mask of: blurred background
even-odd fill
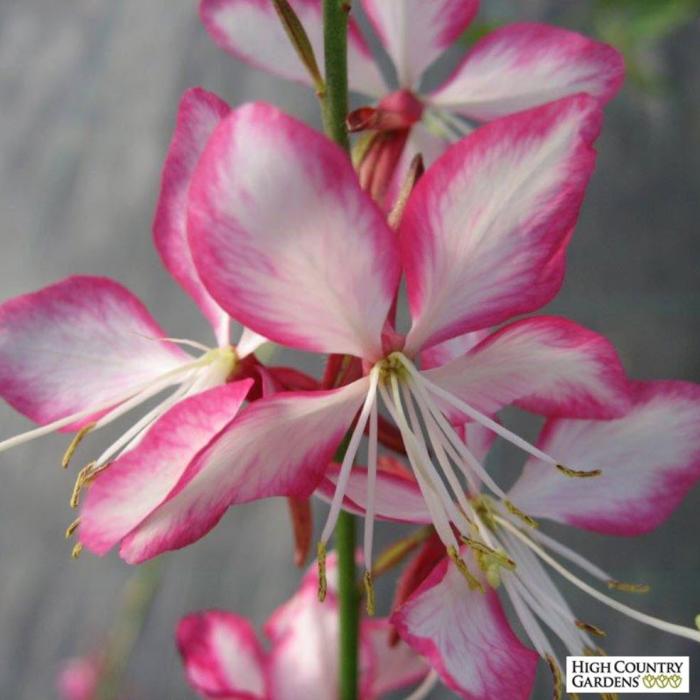
[[[215,47],[198,21],[195,0],[0,0],[0,298],[9,298],[74,273],[108,275],[124,283],[142,299],[172,336],[206,339],[209,333],[194,306],[165,273],[151,245],[150,224],[159,185],[159,173],[181,93],[189,86],[202,85],[235,104],[256,98],[271,101],[317,125],[317,105],[308,91],[242,65]],[[568,275],[562,292],[549,310],[564,314],[612,339],[632,377],[700,380],[700,299],[699,295],[700,217],[700,4],[695,0],[484,0],[478,21],[437,71],[448,70],[470,41],[488,29],[513,20],[548,21],[608,40],[625,52],[629,77],[619,97],[608,107],[597,168],[568,258]],[[100,559],[87,555],[74,562],[62,533],[73,516],[67,504],[75,477],[59,468],[67,438],[49,437],[0,455],[0,699],[39,700],[56,697],[53,684],[62,659],[98,650],[118,613],[124,583],[134,571],[113,555]],[[249,615],[259,624],[294,591],[300,574],[292,565],[289,527],[285,501],[272,500],[234,509],[208,537],[183,551],[163,556],[163,581],[126,669],[126,695],[130,700],[190,698],[173,643],[173,629],[184,612],[217,606]],[[657,533],[631,541],[567,531],[565,540],[622,579],[650,582],[653,592],[630,602],[667,619],[689,625],[700,610],[700,493],[698,489]],[[691,686],[700,687],[699,648],[615,616],[561,584],[582,618],[603,625],[609,632],[606,649],[617,654],[689,654],[695,658]],[[1,437],[26,429],[28,423],[4,405],[0,407]],[[548,673],[542,671],[534,698],[550,698]],[[501,461],[512,475],[514,456],[504,453]],[[380,589],[380,609],[385,611],[390,589]],[[453,697],[438,689],[431,698]],[[96,449],[109,435],[92,439]]]

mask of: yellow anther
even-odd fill
[[[539,526],[536,520],[526,514],[516,506],[509,500],[505,500],[503,503],[506,508],[510,513],[518,518],[530,527],[534,528],[538,528]]]
[[[62,458],[61,463],[64,469],[67,468],[78,447],[86,435],[95,427],[96,423],[93,422],[85,426],[78,431],[71,441]]]
[[[602,472],[600,469],[588,470],[575,470],[565,466],[561,464],[556,464],[556,468],[567,477],[576,478],[589,478],[601,476]]]
[[[494,559],[496,563],[512,571],[516,569],[516,563],[502,550],[496,550],[477,540],[464,536],[460,536],[460,539],[474,550],[489,557]]]
[[[619,695],[615,693],[604,693],[600,695],[601,699],[602,700],[619,700]]]
[[[80,524],[80,518],[78,517],[68,526],[65,532],[65,538],[68,539],[75,533],[78,528]]]
[[[325,542],[319,542],[317,546],[318,581],[318,600],[321,602],[325,601],[327,593],[326,559],[327,552]]]
[[[82,543],[78,542],[79,543],[76,543],[72,549],[71,553],[71,557],[74,559],[78,559],[82,553],[83,547]]]
[[[574,693],[567,693],[569,700],[580,700],[580,696],[578,694]]]
[[[581,620],[575,620],[575,623],[578,628],[583,630],[598,637],[606,637],[607,635],[605,631],[595,625],[586,622]]]
[[[641,584],[629,583],[611,580],[607,582],[608,588],[622,592],[642,594],[647,593],[652,589],[649,584]]]
[[[80,470],[77,476],[70,500],[70,504],[71,508],[75,509],[79,506],[80,493],[84,486],[91,480],[94,470],[95,462],[91,462]]]
[[[484,591],[482,583],[479,580],[469,569],[466,563],[460,556],[458,550],[453,546],[449,546],[447,549],[447,553],[449,557],[466,580],[471,590],[478,590],[482,592]]]
[[[563,678],[561,670],[555,659],[550,655],[546,655],[545,659],[548,665],[553,678],[553,696],[554,700],[562,700],[564,689]]]
[[[375,612],[375,594],[371,571],[365,571],[363,579],[364,587],[365,591],[366,607],[367,614],[370,616],[374,616]]]
[[[392,376],[403,379],[408,375],[408,371],[402,361],[402,354],[398,352],[393,352],[379,363],[379,376],[380,382],[384,384],[388,383]]]
[[[700,614],[696,615],[696,616],[694,620],[696,626],[700,631]]]
[[[607,655],[604,649],[597,647],[593,647],[585,646],[583,649],[583,655],[587,656],[591,656],[602,657]]]
[[[483,495],[473,499],[473,505],[479,517],[485,526],[494,531],[496,528],[496,522],[494,518],[495,509],[492,500],[486,496]]]

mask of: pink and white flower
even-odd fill
[[[319,483],[338,444],[360,410],[339,475],[336,494],[320,543],[326,544],[334,527],[363,432],[369,430],[369,466],[376,462],[378,402],[381,398],[401,434],[432,519],[445,545],[455,554],[459,544],[452,528],[467,529],[468,502],[460,485],[452,496],[442,480],[454,487],[463,478],[474,491],[482,479],[496,495],[505,496],[449,423],[474,421],[555,467],[560,461],[513,434],[489,416],[511,403],[550,414],[597,418],[619,415],[628,408],[628,386],[615,351],[605,339],[562,318],[544,317],[517,321],[490,335],[452,362],[433,369],[418,369],[422,353],[433,348],[432,362],[441,355],[436,346],[540,307],[556,293],[563,275],[565,251],[593,165],[592,143],[598,132],[601,111],[593,98],[580,95],[491,123],[450,148],[425,174],[410,197],[399,230],[390,231],[382,213],[360,186],[347,156],[327,139],[268,105],[252,104],[233,111],[214,131],[195,170],[189,193],[188,233],[195,263],[210,294],[227,311],[260,334],[297,349],[357,356],[363,360],[367,374],[348,385],[322,392],[286,393],[253,403],[205,449],[201,451],[166,500],[131,533],[127,556],[134,562],[187,543],[209,531],[230,505],[273,495],[309,496]],[[392,328],[387,319],[404,269],[412,324],[406,338]],[[365,557],[371,569],[373,513],[367,515]],[[591,469],[598,465],[574,464],[571,469]],[[451,345],[469,347],[465,339]]]
[[[159,403],[144,414],[80,473],[78,488],[112,463],[130,465],[144,481],[137,492],[117,488],[124,478],[118,473],[101,481],[101,486],[111,482],[122,501],[111,505],[117,512],[108,526],[110,532],[144,509],[149,498],[157,506],[156,491],[163,499],[168,490],[157,492],[148,478],[168,451],[170,471],[187,467],[182,458],[202,447],[236,414],[252,384],[241,364],[265,339],[246,329],[235,348],[229,340],[229,315],[209,296],[194,266],[185,231],[187,192],[192,171],[211,132],[229,110],[215,95],[193,89],[184,95],[163,174],[163,183],[154,225],[155,245],[165,265],[210,321],[216,340],[215,347],[168,337],[143,305],[131,292],[110,278],[75,276],[0,304],[0,396],[41,427],[1,442],[0,451],[57,430],[78,431],[64,458],[65,467],[84,435],[111,423],[153,397],[161,397]],[[107,533],[86,533],[83,541],[101,550]],[[177,475],[172,473],[161,478],[160,487]],[[189,355],[181,346],[196,349],[198,356]],[[85,522],[91,522],[95,512],[90,510]]]
[[[537,657],[515,637],[500,607],[496,590],[505,593],[529,640],[539,656],[547,661],[561,690],[565,678],[551,636],[571,655],[595,652],[602,629],[579,620],[548,573],[548,568],[613,610],[659,630],[700,643],[699,630],[670,623],[641,612],[603,593],[587,579],[621,592],[643,592],[644,586],[621,583],[583,556],[535,527],[529,526],[500,500],[472,495],[471,534],[463,540],[462,560],[468,568],[466,585],[462,571],[445,557],[422,581],[413,581],[413,592],[390,617],[404,641],[428,659],[445,684],[467,700],[486,700],[494,697],[529,698]],[[600,533],[631,536],[646,533],[663,523],[700,477],[700,387],[683,381],[636,382],[632,407],[625,416],[613,420],[549,419],[537,443],[541,449],[555,451],[565,460],[597,463],[603,472],[597,479],[562,480],[542,461],[531,457],[507,497],[538,518],[560,522]],[[430,521],[430,513],[421,503],[421,489],[408,470],[377,471],[374,508],[378,518],[421,524]],[[367,511],[368,468],[354,468],[344,507],[360,515]],[[338,474],[333,467],[322,484],[321,497],[329,498]]]
[[[337,679],[338,649],[338,603],[332,584],[325,603],[319,603],[317,596],[318,578],[315,568],[305,576],[297,593],[273,613],[263,628],[270,643],[269,650],[265,650],[251,624],[246,618],[225,611],[208,611],[189,615],[180,622],[177,632],[177,643],[184,662],[188,681],[193,688],[205,698],[246,698],[250,700],[296,700],[303,697],[312,700],[333,700],[338,697]],[[365,620],[360,624],[360,697],[364,700],[373,700],[387,693],[419,682],[428,672],[427,663],[404,644],[389,646],[390,623],[385,619]],[[335,574],[334,557],[328,558],[331,585]]]
[[[396,82],[392,88],[382,76],[358,25],[351,19],[348,39],[350,88],[377,101],[377,107],[362,108],[350,116],[350,126],[358,130],[368,128],[377,132],[360,168],[362,183],[379,202],[392,202],[413,157],[420,152],[428,166],[450,145],[478,124],[585,91],[603,104],[615,94],[622,83],[624,71],[622,57],[614,48],[562,28],[541,24],[517,23],[495,30],[476,43],[442,86],[426,93],[421,87],[426,70],[464,33],[478,12],[479,0],[363,0],[362,6],[395,70]],[[310,85],[311,81],[285,34],[271,2],[263,0],[202,0],[200,7],[201,20],[217,44],[241,60],[282,77]],[[317,0],[290,0],[306,30],[317,57],[323,57],[321,1]]]

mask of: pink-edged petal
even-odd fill
[[[265,626],[265,632],[272,642],[268,666],[270,697],[274,700],[332,700],[337,697],[338,603],[334,596],[330,596],[321,604],[317,597],[317,584],[313,577],[307,577],[300,590],[287,602],[275,611]]]
[[[227,315],[211,297],[202,283],[193,262],[187,238],[186,224],[187,212],[187,197],[191,176],[207,141],[218,124],[230,111],[228,105],[215,95],[200,88],[192,88],[185,93],[180,102],[175,128],[163,169],[160,194],[153,225],[154,243],[166,267],[182,287],[195,301],[211,324],[220,345],[227,344],[229,340],[229,320]]]
[[[621,416],[630,407],[630,386],[614,347],[603,337],[562,317],[534,317],[515,322],[492,334],[465,355],[443,366],[423,372],[424,376],[480,411],[490,414],[511,403],[527,410],[546,415],[582,418],[609,418]],[[451,411],[451,419],[456,422],[459,418],[459,411]]]
[[[177,645],[184,664],[188,683],[198,692],[209,698],[224,697],[230,700],[262,700],[268,698],[266,687],[265,654],[250,623],[247,619],[228,612],[214,610],[191,614],[183,618],[178,625],[176,635]]]
[[[241,60],[253,66],[287,79],[310,85],[311,79],[293,47],[270,0],[201,0],[200,15],[204,25],[216,43],[222,48]],[[351,89],[375,97],[381,96],[385,91],[385,85],[371,52],[355,21],[351,18],[349,23],[348,40],[348,56],[349,82]],[[323,73],[323,44],[322,3],[318,0],[289,0],[291,5],[304,27],[314,51],[319,69]]]
[[[567,479],[534,459],[528,461],[522,475],[511,491],[512,500],[530,515],[553,519],[578,527],[614,535],[638,535],[652,530],[668,518],[700,476],[700,385],[679,381],[639,382],[635,387],[635,405],[624,417],[610,421],[552,420],[544,428],[539,443],[541,448],[567,464],[587,465],[581,468],[599,468],[603,473],[594,479]]]
[[[586,186],[594,166],[595,152],[591,146],[600,129],[601,112],[594,98],[580,95],[486,124],[450,148],[419,181],[405,211],[399,232],[413,326],[406,341],[409,353],[467,332],[495,325],[512,316],[534,310],[550,300],[559,289],[563,277],[565,248],[576,222]]]
[[[479,41],[468,54],[449,79],[429,97],[431,103],[480,121],[487,121],[578,93],[588,93],[603,104],[613,97],[620,87],[624,77],[624,64],[621,54],[611,46],[561,28],[547,25],[522,23],[509,25],[496,30]]]
[[[241,323],[274,341],[304,350],[352,354],[374,359],[381,353],[381,332],[397,286],[400,272],[396,241],[378,208],[361,189],[347,155],[327,138],[269,105],[255,102],[236,110],[216,129],[200,161],[190,189],[189,233],[195,261],[202,277],[215,299]]]
[[[339,389],[322,392],[288,392],[253,402],[192,461],[167,500],[152,513],[122,541],[120,555],[133,564],[169,550],[182,547],[204,536],[221,518],[230,505],[273,496],[309,497],[316,487],[334,452],[351,423],[368,390],[368,379],[363,379]]]
[[[158,377],[187,363],[191,358],[174,344],[160,340],[166,336],[142,303],[123,286],[107,278],[74,276],[48,286],[38,291],[10,299],[0,306],[0,395],[17,410],[39,424],[48,423],[96,408],[95,414],[101,413]],[[94,415],[76,422],[73,429],[94,419]]]
[[[492,700],[497,697],[512,700],[525,700],[529,698],[534,681],[538,657],[536,653],[522,645],[510,627],[496,593],[486,584],[484,593],[470,589],[462,574],[446,558],[433,571],[418,589],[390,618],[403,640],[418,653],[426,657],[446,685],[461,697],[470,700]],[[480,571],[473,558],[468,552],[464,557],[472,572]]]
[[[479,0],[379,0],[363,0],[362,4],[373,26],[395,66],[400,87],[412,88],[416,87],[425,69],[459,38],[478,12]]]
[[[377,518],[398,522],[430,524],[432,519],[417,483],[409,473],[405,475],[378,469],[375,487],[375,514]],[[346,511],[364,515],[367,499],[368,472],[366,467],[354,464],[347,487],[343,507]],[[332,463],[329,467],[316,493],[324,500],[328,501],[332,500],[338,478],[339,464]]]
[[[430,667],[425,659],[420,656],[403,641],[396,644],[390,644],[393,625],[386,619],[366,620],[361,623],[361,635],[371,649],[371,659],[369,685],[367,694],[369,698],[380,698],[385,694],[419,682],[428,672]]]
[[[139,444],[116,460],[91,483],[81,515],[80,540],[88,549],[97,554],[104,554],[125,536],[166,499],[198,452],[234,418],[252,385],[252,380],[244,380],[208,390],[178,402],[154,424]]]

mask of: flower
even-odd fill
[[[349,124],[352,130],[370,129],[375,132],[370,143],[363,143],[358,153],[361,181],[378,202],[392,203],[413,157],[420,152],[428,166],[450,145],[478,124],[581,92],[589,93],[603,105],[619,90],[625,72],[621,55],[612,47],[560,28],[543,24],[517,23],[493,31],[476,43],[444,84],[429,93],[420,90],[424,72],[464,33],[478,12],[479,0],[363,0],[362,6],[394,67],[398,86],[389,89],[356,22],[350,20],[348,40],[349,87],[378,101],[376,107],[363,107],[350,115]],[[282,77],[308,84],[312,83],[284,32],[271,2],[256,0],[202,0],[200,7],[201,20],[217,44],[240,59]],[[321,1],[317,0],[291,0],[290,4],[299,16],[317,56],[323,56]]]
[[[339,618],[337,598],[332,586],[324,605],[317,600],[317,574],[314,567],[304,578],[296,594],[272,614],[263,628],[270,642],[269,652],[264,650],[251,624],[246,618],[225,611],[208,611],[187,615],[177,626],[177,643],[185,666],[188,682],[202,697],[245,697],[251,700],[295,700],[302,697],[317,700],[333,700],[337,697],[338,631]],[[363,620],[360,625],[360,697],[364,700],[372,700],[392,691],[418,682],[428,673],[427,663],[403,644],[389,646],[390,625],[387,619]],[[335,578],[335,557],[328,556],[330,581]]]
[[[19,411],[41,426],[0,443],[0,451],[56,430],[78,431],[62,460],[66,467],[84,436],[116,420],[153,397],[170,392],[80,472],[72,500],[75,507],[81,488],[112,463],[124,460],[144,478],[152,468],[141,463],[156,449],[167,450],[170,460],[181,459],[200,448],[235,415],[252,386],[250,375],[255,362],[244,361],[265,339],[245,328],[236,348],[229,341],[229,316],[207,293],[194,266],[185,232],[186,194],[192,170],[210,133],[228,111],[228,107],[212,94],[192,89],[182,99],[175,131],[163,172],[163,183],[154,224],[154,242],[166,268],[196,302],[214,330],[217,343],[213,349],[192,341],[169,338],[134,294],[110,278],[74,276],[29,294],[12,299],[0,305],[0,395]],[[147,502],[155,506],[168,494],[146,479],[137,492],[120,490],[116,479],[113,491],[124,499],[106,528],[113,533],[138,513],[147,514]],[[80,540],[100,552],[108,545],[107,534],[88,531]],[[176,478],[188,462],[170,461],[170,480]],[[193,347],[201,353],[197,358],[185,352],[180,345]],[[93,508],[89,508],[83,524],[93,525]],[[163,442],[155,448],[156,435]]]
[[[558,589],[546,568],[551,568],[570,583],[612,609],[659,630],[700,642],[700,631],[654,618],[616,600],[581,578],[576,569],[613,590],[642,593],[647,587],[620,582],[584,557],[536,527],[533,520],[528,527],[498,499],[470,494],[472,534],[463,538],[461,556],[469,569],[468,586],[462,574],[430,540],[403,580],[403,593],[391,618],[404,642],[426,657],[451,689],[470,700],[504,697],[526,700],[530,695],[538,655],[550,665],[560,698],[564,684],[563,667],[545,629],[571,655],[598,653],[602,628],[579,619]],[[622,417],[610,420],[548,419],[537,443],[540,449],[560,455],[563,459],[597,464],[603,471],[598,479],[562,480],[541,460],[531,457],[508,495],[531,515],[604,534],[630,536],[645,534],[662,524],[700,477],[700,385],[677,381],[634,382],[632,408]],[[408,470],[394,465],[377,473],[374,506],[378,517],[402,522],[429,523],[432,515],[422,502],[421,489]],[[356,467],[351,476],[344,507],[359,514],[367,512],[368,468]],[[497,590],[503,591],[537,655],[522,644],[512,632],[498,600]],[[332,495],[339,471],[336,464],[322,483],[319,494],[327,500]],[[481,427],[468,425],[467,445],[484,446]]]
[[[558,415],[599,418],[619,415],[629,407],[628,385],[615,351],[605,339],[563,318],[546,317],[519,320],[496,331],[452,362],[434,369],[417,369],[423,352],[443,343],[465,344],[464,334],[489,328],[550,301],[562,281],[565,251],[595,158],[591,145],[598,132],[600,110],[595,99],[582,94],[487,124],[450,148],[425,174],[411,195],[398,231],[390,230],[382,213],[361,188],[347,156],[327,139],[270,106],[256,103],[233,111],[214,131],[196,168],[189,190],[188,233],[195,264],[210,294],[228,312],[266,338],[302,350],[361,357],[367,374],[347,385],[325,391],[284,393],[253,403],[196,457],[166,500],[134,531],[128,554],[135,561],[193,541],[213,527],[230,505],[275,495],[308,497],[320,481],[334,452],[359,410],[320,547],[330,538],[364,429],[369,429],[370,469],[376,460],[378,399],[382,400],[399,429],[434,522],[446,547],[456,556],[459,543],[451,527],[467,528],[461,486],[452,497],[443,483],[465,478],[472,487],[482,478],[496,495],[504,495],[449,423],[478,422],[570,476],[597,465],[566,465],[531,445],[490,418],[499,408],[514,402],[527,409]],[[400,335],[388,321],[404,268],[412,324],[408,335]],[[364,553],[371,570],[372,510],[367,517]],[[427,455],[433,445],[437,460]]]
[[[87,657],[74,657],[63,662],[59,671],[56,682],[58,692],[62,700],[92,700],[97,689],[102,669],[102,664],[99,658]]]

